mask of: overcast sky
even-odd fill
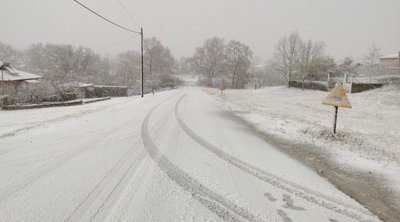
[[[175,57],[191,56],[197,46],[201,46],[205,39],[215,36],[221,37],[227,40],[234,39],[249,45],[260,62],[268,60],[279,38],[295,30],[304,38],[325,41],[327,53],[337,59],[349,56],[359,59],[365,54],[370,46],[374,43],[381,49],[382,54],[392,54],[400,51],[400,0],[119,0],[125,5],[137,24],[127,14],[117,0],[82,0],[80,1],[106,17],[122,25],[140,30],[137,25],[143,26],[146,37],[154,36],[160,39],[164,45],[168,46]],[[0,24],[1,28],[0,41],[21,49],[26,48],[29,44],[38,42],[49,43],[62,43],[87,46],[100,53],[113,55],[119,52],[130,49],[138,50],[140,46],[139,36],[116,28],[94,16],[71,0],[1,0]]]

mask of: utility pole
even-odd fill
[[[3,67],[1,67],[1,71],[2,81],[2,85],[3,97],[5,94],[5,86],[4,81],[3,70],[4,72]]]
[[[143,99],[144,95],[144,70],[143,53],[143,47],[144,43],[143,34],[143,28],[141,28],[141,33],[140,31],[141,39],[141,96]]]
[[[145,96],[144,95],[144,80],[143,61],[143,29],[142,27],[140,32],[128,28],[118,24],[103,16],[93,10],[79,1],[77,0],[72,0],[81,6],[82,7],[89,11],[93,14],[107,22],[126,31],[133,33],[140,34],[141,36],[141,65],[142,63],[141,74],[141,97]],[[121,5],[123,4],[120,1]]]
[[[4,77],[4,73],[5,65],[3,61],[0,66],[1,72],[2,88],[2,94],[4,97],[5,93],[5,88]]]

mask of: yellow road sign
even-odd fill
[[[338,82],[334,88],[330,93],[325,99],[322,104],[327,105],[339,107],[348,108],[352,108],[352,107],[349,100],[348,99],[345,91],[341,82]]]

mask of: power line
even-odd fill
[[[116,42],[110,44],[101,48],[97,49],[97,51],[100,51],[111,48],[112,47],[116,46],[129,41],[137,37],[135,36],[136,37],[131,37],[127,39],[126,39]]]
[[[76,0],[72,0],[89,11],[97,16],[110,23],[120,28],[133,33],[140,34],[141,34],[141,32],[135,31],[131,29],[127,28],[112,21],[108,19],[96,12],[91,9],[85,5],[80,2]]]
[[[89,11],[97,16],[110,23],[120,28],[133,33],[140,34],[141,36],[141,96],[143,99],[144,95],[144,73],[143,66],[144,68],[143,61],[143,28],[140,29],[140,32],[136,31],[133,30],[120,25],[108,19],[94,11],[88,7],[77,0],[72,0]]]
[[[137,27],[141,27],[140,26],[136,21],[132,15],[130,13],[125,6],[121,1],[122,0],[118,0],[118,1],[120,5],[124,10],[126,13],[135,24]]]

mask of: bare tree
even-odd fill
[[[129,88],[133,87],[135,85],[136,81],[140,79],[140,55],[138,52],[134,51],[127,51],[117,55],[115,66],[116,76],[118,79],[119,84],[125,85]]]
[[[94,62],[98,56],[89,48],[83,47],[81,46],[76,48],[70,45],[62,45],[48,44],[44,45],[40,43],[38,44],[31,45],[26,54],[27,56],[27,67],[31,70],[44,74],[47,78],[65,82],[74,81],[85,81],[91,68],[93,68]]]
[[[370,78],[370,82],[372,82],[372,74],[377,74],[377,72],[378,58],[382,55],[380,54],[380,50],[374,43],[369,49],[367,54],[364,57],[365,62],[368,66],[370,70],[369,69]]]
[[[144,41],[146,52],[145,56],[147,61],[146,68],[149,72],[150,86],[153,93],[155,88],[163,87],[168,85],[172,87],[175,86],[176,80],[171,76],[175,71],[175,64],[176,62],[170,51],[170,49],[162,44],[161,41],[154,37],[150,38],[146,38]]]
[[[39,73],[46,76],[45,77],[50,74],[49,71],[50,67],[48,63],[47,53],[43,44],[41,43],[37,43],[29,46],[29,48],[25,53],[25,60],[27,67],[31,72],[38,73]]]
[[[178,62],[179,68],[178,67],[179,73],[179,74],[184,75],[191,75],[195,74],[195,68],[194,70],[193,65],[192,58],[182,57],[181,57]]]
[[[338,65],[339,70],[344,74],[344,82],[346,83],[348,82],[348,78],[351,74],[353,76],[358,74],[358,70],[361,65],[360,63],[355,63],[353,59],[348,57],[349,58],[345,58],[342,63]]]
[[[324,55],[324,49],[325,45],[323,42],[308,40],[308,41],[299,43],[298,56],[296,63],[296,65],[300,74],[302,82],[302,87],[304,91],[304,82],[307,77],[314,72],[318,72],[319,65],[318,64],[321,60],[321,59]]]
[[[147,63],[150,76],[155,72],[157,73],[155,74],[172,74],[175,61],[175,60],[170,51],[168,47],[164,46],[161,42],[161,41],[154,37],[150,38],[145,38],[144,43],[146,51],[146,58],[147,56],[148,63]]]
[[[17,50],[16,50],[11,46],[0,42],[0,61],[3,61],[12,62],[14,66],[17,65],[17,67],[20,62],[21,64],[22,53],[21,53]]]
[[[111,74],[112,72],[112,60],[107,57],[103,57],[99,55],[94,55],[92,65],[88,68],[87,81],[89,83],[105,85],[111,85],[115,84],[115,80],[114,82],[113,77]]]
[[[99,58],[90,48],[82,47],[74,47],[70,45],[64,45],[48,44],[44,45],[39,43],[31,46],[26,53],[26,58],[27,68],[32,71],[37,72],[45,76],[45,78],[51,82],[57,93],[63,100],[70,91],[70,83],[77,82],[88,82],[90,75],[95,75],[96,71],[96,65],[95,61]]]
[[[192,58],[192,62],[193,62],[198,73],[202,74],[206,77],[207,85],[212,86],[212,79],[216,76],[218,72],[222,70],[225,57],[224,52],[225,44],[223,39],[217,37],[206,40],[202,47],[197,48]]]
[[[285,36],[280,39],[273,54],[273,58],[270,62],[271,66],[286,79],[288,87],[290,87],[289,83],[291,80],[292,75],[295,68],[295,65],[298,54],[299,46],[302,41],[300,36],[299,36],[298,32],[293,32],[287,37]]]
[[[231,74],[231,88],[238,88],[240,84],[243,89],[245,80],[251,65],[252,52],[248,46],[240,42],[235,40],[230,40],[226,46],[226,51],[225,49],[226,57],[226,62],[227,68]]]

